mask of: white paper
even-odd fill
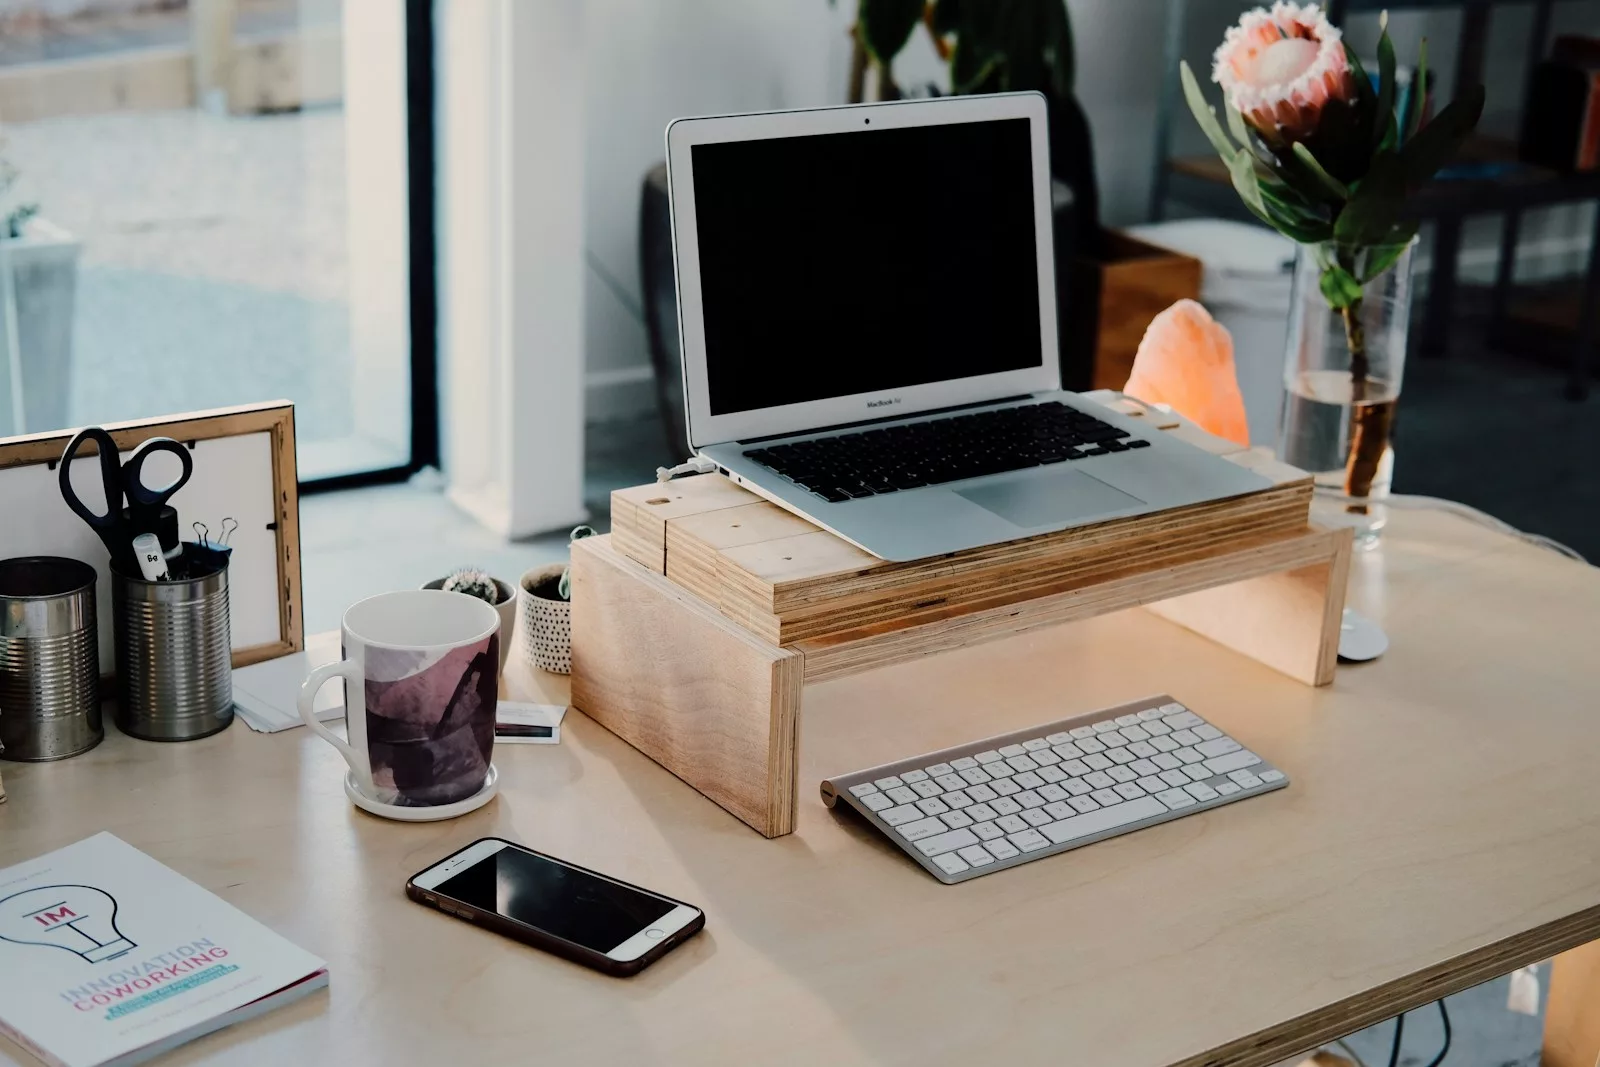
[[[507,701],[500,701],[497,706],[496,725],[527,726],[542,726],[550,728],[552,732],[549,737],[519,736],[502,736],[496,733],[495,744],[538,744],[551,745],[560,743],[560,726],[567,710],[566,706]]]
[[[132,1062],[261,1010],[261,1000],[281,994],[280,1003],[325,984],[327,964],[109,833],[102,833],[31,861],[0,871],[0,1030],[51,1063],[85,1067],[112,1062]]]
[[[309,637],[304,651],[237,669],[233,672],[234,701],[237,712],[250,728],[259,732],[273,733],[303,725],[297,709],[297,699],[302,683],[313,669],[341,658],[341,636],[339,631],[330,631]],[[342,717],[344,710],[343,681],[336,679],[325,684],[315,697],[314,714],[319,721]]]

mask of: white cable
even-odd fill
[[[676,477],[692,474],[704,474],[713,473],[717,468],[714,462],[704,457],[693,457],[684,463],[671,468],[663,467],[658,467],[656,472],[658,483],[666,483]]]
[[[1409,494],[1394,494],[1384,497],[1356,498],[1319,486],[1314,490],[1317,498],[1350,505],[1388,506],[1403,510],[1440,510],[1482,525],[1535,546],[1550,550],[1582,563],[1589,562],[1583,555],[1566,545],[1546,536],[1523,531],[1483,511],[1460,502],[1437,497]]]

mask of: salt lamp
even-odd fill
[[[1249,437],[1245,407],[1237,380],[1231,335],[1197,302],[1183,298],[1155,317],[1142,337],[1124,393],[1150,404],[1164,404],[1209,432],[1248,447]]]

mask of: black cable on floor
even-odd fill
[[[1391,1052],[1388,1062],[1388,1067],[1398,1067],[1404,1028],[1405,1013],[1401,1013],[1395,1020],[1395,1027]]]
[[[1451,1047],[1452,1035],[1451,1024],[1444,1000],[1440,999],[1436,1002],[1440,1012],[1444,1035],[1443,1045],[1440,1051],[1434,1059],[1430,1061],[1427,1067],[1438,1067],[1443,1062]]]

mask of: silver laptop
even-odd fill
[[[667,128],[667,148],[690,446],[740,484],[886,560],[911,560],[1264,489],[1267,479],[1060,390],[1046,107],[1042,95],[1022,93],[677,120]]]

